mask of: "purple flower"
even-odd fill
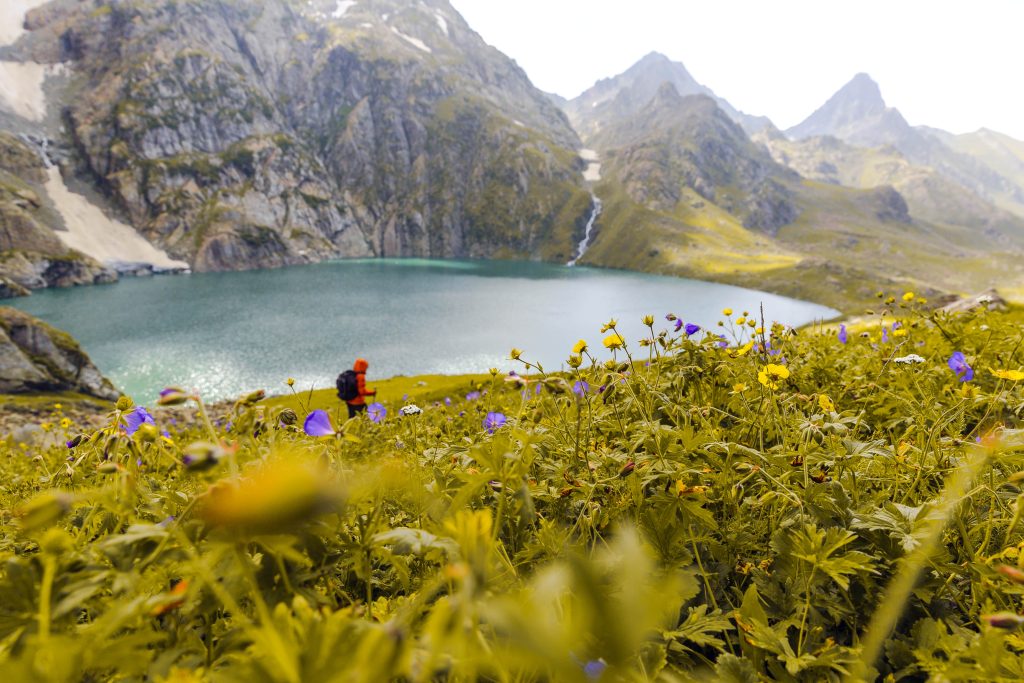
[[[967,382],[973,380],[974,376],[974,372],[967,362],[962,352],[957,351],[952,354],[947,363],[950,368],[959,378],[961,382]]]
[[[478,400],[481,396],[481,391],[471,391],[465,397],[467,401],[471,401]]]
[[[896,321],[891,326],[892,330],[897,330],[901,328],[902,327],[902,323],[898,321]]]
[[[483,425],[489,434],[493,434],[499,428],[506,424],[507,420],[506,416],[499,412],[489,412],[486,416],[483,422]]]
[[[450,397],[445,397],[444,400],[444,404],[446,407],[450,407],[452,405],[452,401]]]
[[[888,327],[883,327],[882,331],[881,340],[883,344],[889,342],[889,331]]]
[[[387,411],[384,405],[378,402],[373,402],[367,408],[367,414],[371,422],[375,423],[379,423],[383,421],[387,415]]]
[[[304,430],[307,435],[319,437],[333,435],[336,433],[332,426],[327,412],[321,409],[318,409],[311,412],[307,417],[304,423]]]
[[[137,406],[130,412],[123,417],[126,424],[125,431],[129,436],[133,435],[139,428],[143,424],[156,424],[153,418],[145,408],[141,406]]]
[[[583,667],[584,672],[588,679],[592,680],[596,680],[600,678],[607,667],[607,663],[603,659],[589,660]]]
[[[572,388],[573,393],[582,398],[588,393],[589,389],[589,384],[584,380],[580,379],[575,382]]]
[[[717,346],[720,348],[727,348],[729,344],[727,339],[724,334],[720,334],[719,337],[720,341],[717,342]]]
[[[535,386],[535,393],[536,395],[540,395],[542,389],[542,385],[538,382]]]
[[[846,344],[848,341],[848,333],[845,324],[840,324],[839,331],[837,337],[841,344]]]
[[[674,327],[674,331],[678,332],[683,326],[684,322],[680,319],[676,319]]]
[[[687,336],[691,336],[696,333],[702,329],[699,325],[692,323],[688,323],[685,327],[685,332]]]

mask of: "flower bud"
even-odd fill
[[[567,363],[570,367],[575,369],[580,367],[582,364],[582,356],[575,354],[571,354],[568,359]]]
[[[188,401],[191,397],[183,388],[171,386],[164,389],[160,393],[157,403],[162,406],[169,406],[180,405]]]
[[[182,464],[188,471],[195,472],[203,471],[214,467],[224,456],[227,452],[221,446],[208,442],[196,442],[191,444],[184,449],[184,455],[182,459]]]
[[[59,556],[67,552],[73,547],[74,543],[70,535],[62,529],[55,528],[47,531],[43,536],[39,543],[42,552],[50,555]]]
[[[523,352],[521,349],[515,348],[513,347],[510,352],[510,359],[515,360],[519,360]]]
[[[61,491],[50,491],[38,495],[17,509],[15,514],[20,520],[21,526],[26,529],[33,529],[50,525],[58,520],[70,511],[74,499],[71,494]]]
[[[144,443],[151,443],[157,440],[160,435],[159,429],[153,423],[144,423],[137,429],[136,436]]]
[[[289,408],[283,410],[278,417],[279,421],[282,425],[290,426],[297,423],[297,415],[294,410]]]
[[[620,470],[618,475],[620,478],[624,478],[633,472],[636,466],[635,461],[629,460]]]
[[[114,474],[123,468],[116,462],[111,460],[105,460],[97,466],[97,471],[102,474]]]
[[[1011,612],[1000,612],[992,614],[985,614],[981,615],[981,620],[993,627],[1005,630],[1015,630],[1024,625],[1024,617]]]
[[[116,406],[117,410],[124,412],[130,410],[134,406],[134,402],[128,395],[123,395],[117,399]]]
[[[288,387],[293,387],[295,383],[295,379],[290,377],[286,379],[286,383]]]
[[[239,400],[240,405],[251,405],[265,398],[266,394],[265,390],[261,389],[248,393]]]
[[[647,315],[642,318],[642,324],[649,327],[653,326],[654,322],[654,318],[653,315]]]
[[[83,433],[80,433],[72,438],[66,442],[67,448],[72,449],[80,445],[89,441],[89,436]]]
[[[999,565],[996,567],[996,571],[1014,583],[1020,584],[1024,585],[1024,571],[1012,566],[1004,565]]]

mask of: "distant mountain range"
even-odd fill
[[[908,124],[866,74],[859,74],[802,123],[782,133],[767,118],[740,112],[666,56],[652,52],[622,74],[601,80],[573,100],[538,91],[514,62],[484,42],[445,0],[212,0],[202,3],[17,0],[27,10],[24,35],[0,50],[0,215],[0,294],[21,294],[28,288],[108,281],[121,271],[178,264],[202,271],[269,267],[341,257],[392,256],[571,259],[595,208],[592,192],[604,205],[582,263],[687,275],[751,285],[845,307],[888,284],[949,292],[1021,282],[1020,252],[1024,245],[1024,143],[988,130],[962,136]],[[99,247],[103,221],[82,221],[66,204],[69,196],[135,229],[140,248]]]

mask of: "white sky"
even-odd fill
[[[537,87],[572,98],[599,79],[620,73],[648,52],[656,50],[684,64],[693,76],[743,112],[767,115],[782,129],[800,122],[857,72],[866,71],[878,82],[888,105],[898,108],[912,125],[925,124],[962,134],[985,126],[1024,140],[1024,0],[583,0],[450,0],[481,37],[520,63]]]

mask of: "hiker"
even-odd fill
[[[368,363],[365,359],[359,358],[355,362],[352,370],[347,370],[339,375],[336,382],[339,397],[347,403],[349,420],[366,409],[365,396],[376,396],[376,391],[366,389],[365,373],[368,368]]]

